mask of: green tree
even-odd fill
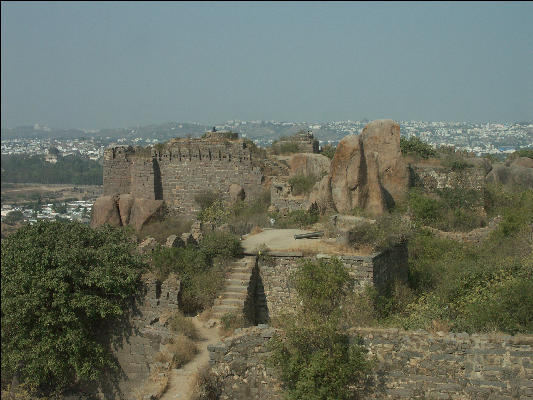
[[[12,225],[18,222],[23,221],[24,217],[23,213],[19,210],[15,210],[10,212],[4,217],[2,222],[4,222],[7,224]]]
[[[78,382],[95,381],[109,368],[114,368],[116,364],[110,351],[108,331],[109,324],[126,313],[141,284],[140,276],[145,266],[134,251],[135,243],[129,239],[124,230],[105,226],[95,230],[82,223],[61,221],[43,222],[27,225],[2,241],[1,248],[2,263],[1,276],[1,333],[2,377],[9,377],[16,373],[22,382],[38,386],[43,390],[61,389]]]
[[[288,399],[294,399],[335,400],[352,398],[360,387],[370,368],[370,364],[366,357],[366,349],[356,342],[351,342],[350,338],[340,329],[341,315],[341,302],[352,289],[353,281],[350,277],[347,270],[338,259],[326,262],[321,260],[317,264],[310,261],[303,262],[292,278],[294,285],[301,300],[301,307],[295,315],[287,315],[282,319],[283,335],[274,337],[271,343],[272,349],[271,363],[279,369],[280,376],[288,392]]]

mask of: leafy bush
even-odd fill
[[[234,235],[219,231],[215,231],[205,235],[199,245],[199,249],[205,256],[207,260],[211,261],[218,257],[227,260],[239,256],[243,252],[239,239]]]
[[[485,226],[485,217],[480,213],[479,209],[482,203],[482,194],[473,190],[453,189],[438,190],[434,195],[425,194],[417,190],[411,190],[409,194],[409,205],[411,214],[418,223],[446,231],[469,231],[473,229]],[[440,193],[440,197],[436,196]]]
[[[3,222],[9,225],[13,225],[19,222],[23,221],[24,217],[23,213],[21,211],[15,210],[17,211],[12,211],[8,213],[5,217],[2,218],[2,222]]]
[[[365,222],[357,225],[349,231],[349,239],[351,244],[355,246],[366,245],[370,245],[376,250],[383,250],[407,241],[410,235],[411,229],[411,224],[398,213],[392,214],[385,214],[377,218],[375,223]]]
[[[321,154],[331,159],[333,159],[334,156],[337,148],[329,144],[327,145],[325,145],[322,149]]]
[[[317,177],[313,176],[296,175],[292,177],[288,181],[292,188],[292,195],[300,195],[309,193],[312,189],[315,184],[318,180]]]
[[[220,200],[216,200],[207,207],[201,210],[198,216],[198,220],[205,222],[210,222],[215,226],[219,226],[227,222],[231,216],[231,212],[227,205]]]
[[[507,160],[513,160],[519,157],[527,157],[533,159],[533,148],[524,148],[526,149],[521,149],[516,151],[509,155],[508,154]]]
[[[78,381],[93,381],[101,377],[106,369],[117,366],[107,344],[110,336],[106,336],[106,326],[125,314],[134,296],[138,293],[141,283],[140,276],[145,266],[134,252],[135,244],[123,230],[107,226],[94,230],[82,223],[70,222],[39,222],[33,225],[26,225],[10,236],[2,240],[1,297],[2,377],[8,377],[17,372],[22,380],[48,390],[66,387]]]
[[[400,137],[400,145],[401,151],[403,155],[413,154],[422,158],[427,159],[431,157],[436,157],[437,153],[430,145],[424,142],[415,136],[411,136],[408,140],[403,137]]]
[[[221,201],[221,197],[218,193],[211,191],[207,190],[199,193],[194,197],[195,202],[200,206],[201,211],[206,209],[218,201]]]
[[[272,216],[275,221],[275,227],[283,229],[290,228],[304,228],[309,226],[317,222],[319,218],[318,212],[307,211],[303,210],[296,210],[290,212],[286,215],[273,214]]]
[[[161,248],[153,253],[153,270],[160,280],[164,280],[170,273],[175,273],[179,276],[182,286],[180,294],[180,306],[185,314],[196,313],[212,305],[215,298],[223,283],[226,263],[232,258],[242,253],[242,249],[239,241],[235,236],[222,232],[215,232],[205,236],[198,246],[187,246],[183,248]]]
[[[366,358],[366,349],[356,342],[350,343],[348,336],[339,329],[341,312],[340,305],[346,294],[350,292],[353,283],[346,269],[337,258],[328,262],[320,261],[316,263],[304,261],[292,279],[302,303],[301,309],[294,315],[281,318],[284,335],[274,337],[271,341],[272,354],[270,363],[278,368],[282,380],[288,392],[288,399],[351,399],[369,371],[370,365]]]

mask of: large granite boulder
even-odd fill
[[[319,178],[323,177],[329,173],[331,160],[327,157],[321,154],[305,153],[296,153],[290,158],[289,163],[290,169],[289,176],[302,175],[307,177],[312,176]]]
[[[533,167],[527,167],[530,162],[526,160],[516,159],[509,167],[502,163],[495,164],[490,172],[485,179],[487,183],[500,184],[510,186],[517,186],[528,189],[533,189]]]
[[[323,177],[320,181],[315,184],[309,198],[309,210],[312,207],[316,207],[320,213],[324,213],[328,210],[334,208],[331,189],[331,177],[328,175]]]
[[[130,194],[120,194],[118,201],[118,206],[122,225],[128,225],[130,220],[131,212],[134,202],[134,197]]]
[[[117,203],[118,203],[118,196],[102,196],[97,198],[92,208],[92,216],[90,225],[94,228],[101,225],[108,224],[114,226],[122,226],[121,219]]]
[[[351,134],[343,138],[339,143],[336,150],[335,155],[331,163],[330,171],[331,185],[331,196],[336,210],[342,213],[349,211],[359,204],[359,200],[361,193],[360,180],[360,169],[363,158],[362,147],[359,135],[353,135]],[[325,195],[320,196],[325,198]]]
[[[339,143],[330,167],[329,180],[325,179],[319,185],[315,185],[309,199],[310,204],[316,203],[320,210],[331,198],[332,208],[341,213],[346,213],[357,207],[363,209],[371,214],[379,215],[385,212],[397,202],[405,198],[409,183],[409,170],[401,154],[400,143],[400,126],[392,120],[378,120],[370,123],[365,127],[360,135],[349,135],[343,138]]]
[[[520,167],[529,168],[533,168],[533,159],[532,159],[528,157],[519,157],[517,158],[511,162],[511,167],[517,166]]]
[[[91,227],[96,227],[105,224],[116,226],[132,225],[137,231],[141,230],[143,226],[152,221],[163,217],[165,209],[164,201],[138,198],[135,198],[129,194],[123,194],[111,196],[102,196],[97,198],[93,206],[93,212],[91,222]]]
[[[401,153],[400,142],[400,126],[395,121],[388,119],[372,121],[365,127],[360,135],[363,149],[367,163],[367,173],[369,177],[375,176],[374,172],[368,170],[371,166],[368,160],[371,159],[372,153],[376,156],[374,165],[377,169],[377,174],[381,188],[382,186],[384,196],[388,206],[393,206],[396,202],[404,199],[407,193],[409,182],[409,171],[406,163]]]
[[[149,199],[135,198],[131,211],[130,215],[129,224],[134,227],[136,231],[140,231],[142,227],[149,223],[159,219],[163,217],[165,210],[165,205],[163,200],[155,200]]]

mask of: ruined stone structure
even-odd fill
[[[281,146],[289,143],[298,145],[298,152],[303,153],[319,153],[319,142],[315,139],[313,134],[309,131],[305,132],[304,131],[300,131],[295,134],[291,136],[278,139],[277,144]]]
[[[232,184],[238,184],[243,188],[247,198],[253,198],[260,192],[263,178],[260,167],[261,156],[253,152],[253,146],[243,139],[232,139],[212,131],[207,137],[200,139],[175,138],[164,144],[157,145],[153,148],[137,148],[121,146],[111,147],[104,151],[104,195],[130,194],[135,198],[163,200],[171,210],[187,214],[195,213],[198,207],[194,200],[195,195],[203,191],[210,190],[221,194],[229,201],[229,189]]]
[[[361,336],[364,344],[369,350],[369,357],[376,359],[374,372],[364,389],[362,398],[369,399],[462,399],[466,400],[489,399],[533,399],[533,335],[518,335],[450,333],[371,328],[354,328],[349,335],[355,341]],[[280,383],[274,370],[268,367],[266,360],[269,355],[268,342],[276,331],[268,326],[259,326],[242,330],[238,335],[209,348],[213,371],[222,382],[222,398],[241,400],[252,398],[267,400],[283,399]]]
[[[266,314],[271,318],[279,315],[285,311],[294,309],[299,302],[296,291],[291,287],[290,280],[291,274],[298,269],[300,262],[304,260],[310,260],[314,262],[321,259],[331,259],[334,255],[324,254],[318,254],[314,256],[304,256],[301,252],[285,253],[270,252],[267,256],[258,258],[258,277],[266,302],[267,310],[259,310],[262,314]],[[405,245],[400,245],[386,251],[365,256],[340,255],[336,256],[348,270],[351,276],[355,278],[356,290],[360,290],[367,286],[373,286],[380,290],[396,280],[407,281],[407,250]]]

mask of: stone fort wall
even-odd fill
[[[417,331],[406,331],[395,329],[365,328],[354,328],[350,334],[352,340],[362,340],[369,353],[369,357],[375,360],[375,368],[362,397],[366,399],[510,399],[533,399],[533,335],[476,334]],[[269,349],[267,343],[274,334],[274,329],[265,326],[244,329],[238,337],[229,338],[217,345],[209,348],[212,370],[222,378],[222,398],[226,396],[237,400],[251,398],[275,400],[283,397],[276,371],[268,367]]]
[[[107,148],[104,154],[104,195],[111,195],[129,193],[135,197],[159,200],[164,200],[170,208],[181,213],[191,214],[199,209],[193,198],[199,193],[208,190],[220,193],[227,201],[229,197],[229,185],[236,184],[242,186],[248,198],[255,198],[260,192],[263,179],[259,164],[260,159],[244,140],[216,140],[212,139],[174,139],[167,143],[153,148],[136,148],[121,146]]]

